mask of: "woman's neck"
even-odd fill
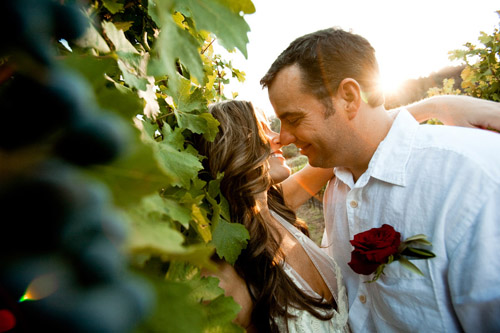
[[[282,228],[281,224],[271,215],[271,212],[268,206],[267,197],[267,192],[262,192],[264,193],[256,194],[255,198],[257,205],[258,210],[263,220],[269,227],[268,229],[272,234],[276,240],[280,240],[283,236],[280,232]]]

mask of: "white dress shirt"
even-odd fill
[[[350,308],[349,323],[353,332],[455,332],[459,331],[478,332],[500,331],[500,135],[489,131],[437,125],[419,125],[406,110],[401,110],[386,137],[374,154],[365,173],[354,184],[352,174],[346,169],[336,168],[326,191],[324,199],[325,227],[322,244],[341,268],[347,289]],[[424,233],[433,244],[432,250],[437,256],[431,260],[411,260],[425,275],[421,276],[403,268],[397,261],[389,265],[376,283],[362,283],[373,277],[357,274],[348,266],[353,248],[349,242],[358,233],[380,226],[385,223],[391,225],[405,238]]]

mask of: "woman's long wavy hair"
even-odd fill
[[[276,239],[277,232],[273,232],[271,225],[262,219],[256,199],[256,195],[267,191],[268,196],[267,200],[269,208],[308,235],[307,226],[297,218],[294,212],[285,205],[280,186],[272,185],[267,161],[271,151],[262,127],[256,117],[253,107],[250,102],[232,100],[213,104],[208,109],[220,123],[219,132],[212,143],[201,138],[196,144],[200,154],[206,156],[205,166],[213,178],[223,171],[224,176],[221,182],[221,192],[229,203],[232,222],[242,223],[249,230],[250,238],[246,249],[242,251],[234,266],[236,271],[246,282],[248,289],[253,300],[252,323],[260,332],[278,332],[276,317],[292,317],[288,312],[289,306],[308,311],[316,317],[325,320],[332,318],[333,311],[328,311],[328,316],[318,309],[332,310],[337,306],[307,295],[295,285],[285,272],[276,257],[280,252],[280,239]]]

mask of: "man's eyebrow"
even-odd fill
[[[305,114],[301,111],[287,111],[278,116],[279,119],[284,119],[290,117],[302,116]]]

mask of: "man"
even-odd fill
[[[323,244],[342,269],[349,296],[351,330],[361,332],[370,331],[391,332],[414,331],[462,331],[487,332],[500,330],[500,209],[500,135],[487,131],[445,126],[421,126],[403,109],[394,120],[383,107],[383,95],[377,88],[378,67],[373,48],[363,37],[337,29],[326,29],[296,39],[275,61],[260,83],[268,89],[270,101],[281,122],[281,145],[295,143],[313,166],[334,169],[334,177],[330,180],[325,197],[325,232]],[[388,223],[405,238],[417,234],[425,234],[433,244],[432,251],[437,255],[433,259],[412,261],[425,276],[406,270],[397,262],[387,265],[382,276],[374,283],[363,283],[371,278],[359,275],[349,268],[352,247],[349,242],[356,234]]]

